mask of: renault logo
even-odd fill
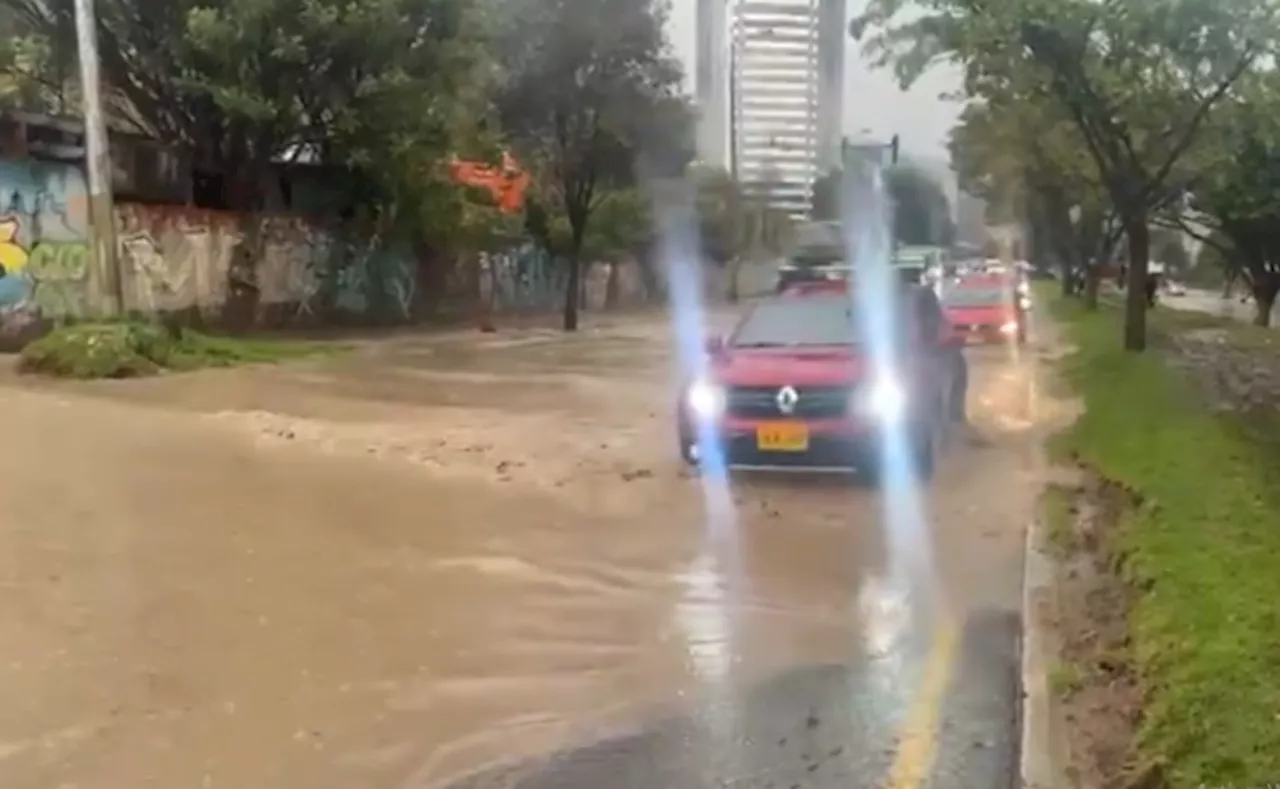
[[[798,392],[792,386],[785,386],[778,391],[776,401],[779,411],[785,415],[789,415],[793,413],[799,398]]]

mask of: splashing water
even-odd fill
[[[842,214],[846,254],[855,266],[856,286],[851,288],[854,309],[860,323],[860,332],[868,341],[867,351],[873,380],[902,378],[895,327],[899,325],[896,273],[893,266],[892,220],[882,164],[867,164],[863,170],[847,167],[842,189]],[[909,596],[917,613],[928,613],[935,600],[937,588],[924,494],[912,462],[909,425],[889,422],[883,430],[879,450],[882,520],[889,562],[889,583]]]

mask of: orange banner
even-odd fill
[[[530,181],[529,177],[510,154],[504,153],[501,165],[496,167],[487,163],[455,160],[451,169],[454,180],[460,183],[486,190],[491,195],[499,209],[506,213],[517,213],[523,210],[527,191]]]

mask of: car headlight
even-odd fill
[[[723,413],[725,404],[725,393],[723,387],[705,380],[700,380],[694,382],[688,389],[685,396],[687,406],[694,415],[704,418],[711,418],[716,417]]]
[[[885,376],[880,378],[857,394],[856,408],[861,414],[886,421],[895,421],[901,418],[907,409],[907,392],[896,377]]]
[[[1004,334],[1013,334],[1017,332],[1018,328],[1018,323],[1015,321],[1010,321],[1005,323],[1000,327],[1000,331]]]

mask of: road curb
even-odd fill
[[[1019,708],[1020,742],[1016,784],[1023,789],[1058,789],[1071,786],[1066,769],[1069,754],[1064,733],[1060,728],[1049,679],[1055,648],[1049,629],[1058,612],[1056,560],[1051,555],[1046,523],[1038,510],[1028,525],[1025,536],[1021,609],[1022,635],[1020,649],[1021,704]],[[1036,414],[1037,429],[1034,463],[1047,486],[1050,465],[1043,446],[1049,432],[1048,425],[1041,423],[1044,414]],[[1033,387],[1040,389],[1048,373],[1041,356],[1037,356]],[[1037,393],[1033,392],[1033,404]]]
[[[1053,708],[1049,679],[1051,651],[1045,620],[1054,607],[1054,564],[1045,549],[1044,523],[1040,518],[1035,518],[1028,527],[1026,536],[1022,608],[1021,674],[1022,695],[1019,718],[1021,729],[1019,756],[1019,785],[1024,789],[1055,789],[1064,785],[1053,721]]]

